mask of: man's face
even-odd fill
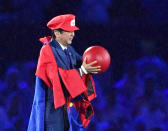
[[[63,46],[68,46],[66,45],[71,44],[73,39],[75,35],[74,31],[70,32],[64,31],[61,32],[60,31],[56,37],[56,41],[57,39],[59,43],[60,42]]]

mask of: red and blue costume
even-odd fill
[[[90,74],[80,76],[79,69],[82,62],[81,57],[69,44],[67,47],[68,55],[69,53],[70,63],[67,60],[66,54],[64,52],[61,47],[55,39],[51,39],[51,37],[46,37],[41,40],[44,44],[40,52],[36,73],[36,78],[35,93],[28,129],[28,131],[42,131],[47,130],[45,131],[52,130],[60,131],[71,130],[78,130],[82,128],[80,127],[85,127],[89,124],[91,116],[94,114],[92,106],[90,101],[96,97],[95,86],[92,78]],[[74,112],[69,108],[70,102],[73,102],[73,108],[75,108],[79,114],[80,119],[76,118],[76,119],[70,114]]]

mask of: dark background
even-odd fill
[[[35,72],[35,68],[38,58],[40,49],[42,45],[38,40],[41,37],[50,35],[50,30],[46,27],[46,23],[52,18],[58,15],[70,13],[76,15],[76,24],[81,30],[76,31],[72,46],[82,55],[85,49],[89,47],[89,46],[98,45],[102,46],[108,50],[111,56],[111,64],[109,69],[105,73],[94,76],[96,83],[100,88],[102,96],[98,97],[97,104],[101,100],[103,100],[103,96],[107,97],[106,100],[107,105],[111,105],[108,109],[114,107],[109,102],[113,97],[117,95],[116,90],[118,81],[125,79],[125,74],[129,75],[128,71],[133,72],[133,68],[129,64],[137,65],[146,61],[145,57],[150,61],[145,76],[140,70],[136,71],[141,73],[143,83],[146,79],[146,74],[153,74],[152,79],[157,79],[157,84],[163,86],[161,95],[166,92],[167,87],[166,83],[167,79],[167,63],[168,59],[167,55],[168,47],[168,39],[167,35],[168,29],[168,0],[55,0],[35,0],[0,0],[0,77],[2,85],[2,92],[7,89],[8,95],[12,94],[9,89],[4,87],[7,77],[8,72],[11,67],[17,68],[19,81],[25,81],[26,75],[24,71],[28,69],[22,65],[28,62],[33,62],[33,69],[32,74]],[[95,118],[94,124],[104,121],[109,122],[107,119],[100,120],[100,118]],[[158,72],[164,73],[163,78],[165,82],[161,81],[162,76],[158,78]],[[4,99],[1,106],[6,109],[7,105]],[[109,130],[125,130],[123,129],[118,129],[117,125],[116,128],[109,127]],[[148,72],[156,63],[156,67],[152,71]],[[96,126],[92,123],[92,129],[96,130]],[[97,112],[101,112],[97,106],[98,104],[95,107]],[[145,66],[139,68],[145,70]],[[36,78],[32,75],[33,81]],[[142,127],[137,129],[143,130]],[[165,68],[161,68],[163,64]],[[115,125],[115,124],[110,123],[110,125]],[[30,111],[28,111],[29,116]],[[154,72],[158,69],[158,71]]]

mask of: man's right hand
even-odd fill
[[[100,70],[101,72],[101,66],[92,66],[98,62],[96,61],[94,61],[90,63],[86,64],[87,58],[85,58],[82,64],[82,65],[88,73],[97,74]]]

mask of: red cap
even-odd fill
[[[63,15],[60,15],[53,18],[47,23],[47,27],[51,29],[52,30],[61,28],[62,29],[66,31],[72,31],[79,30],[79,28],[75,26],[75,16],[72,14],[67,14]]]

